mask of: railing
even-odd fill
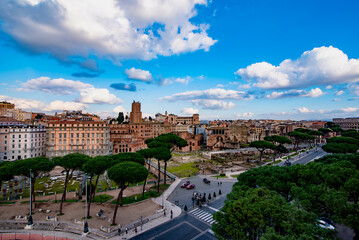
[[[178,178],[177,177],[177,176],[167,171],[166,170],[166,175],[171,178],[174,179]],[[151,161],[147,163],[154,168],[158,170],[158,165],[154,163],[153,164]],[[161,167],[160,170],[160,172],[165,173],[164,169]]]

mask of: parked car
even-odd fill
[[[334,221],[326,217],[320,217],[319,220],[321,220],[333,226],[334,226]]]
[[[195,184],[191,184],[187,186],[186,189],[191,189],[195,188]]]
[[[203,181],[204,183],[209,184],[210,184],[210,181],[206,178],[204,178]]]
[[[284,166],[291,166],[291,162],[287,160],[284,162]]]
[[[181,185],[181,188],[186,188],[189,184],[190,186],[190,181],[188,181],[184,183]]]
[[[327,229],[333,230],[336,228],[330,224],[329,224],[326,222],[322,220],[318,220],[318,226],[322,228]]]

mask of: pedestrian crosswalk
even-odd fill
[[[198,208],[197,208],[193,210],[189,212],[189,213],[193,215],[197,218],[201,219],[201,220],[206,222],[210,224],[212,224],[216,221],[214,219],[213,221],[213,216],[212,214]]]

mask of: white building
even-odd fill
[[[45,156],[46,132],[45,127],[41,126],[36,126],[24,125],[22,126],[0,126],[0,161],[8,160],[11,161],[41,156]]]

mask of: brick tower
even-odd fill
[[[132,105],[132,109],[130,115],[130,122],[133,123],[138,123],[142,122],[142,115],[141,108],[141,104],[142,103],[138,102],[133,101]]]

